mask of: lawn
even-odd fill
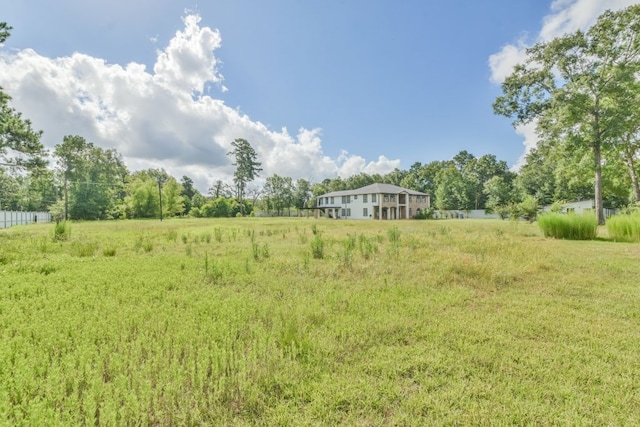
[[[569,241],[544,238],[535,224],[490,220],[374,221],[240,218],[221,220],[187,220],[72,223],[67,240],[53,240],[54,225],[42,224],[0,230],[0,425],[366,425],[518,424],[638,425],[640,419],[640,245],[607,241]]]

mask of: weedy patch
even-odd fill
[[[108,257],[113,257],[116,255],[117,249],[116,247],[108,247],[103,249],[103,256]]]
[[[311,241],[310,245],[311,253],[314,259],[324,259],[324,241],[322,237],[318,234],[314,233],[314,237]]]
[[[53,237],[54,241],[65,241],[69,239],[71,234],[71,223],[68,221],[59,221],[54,224]]]
[[[88,241],[85,242],[81,241],[74,241],[71,246],[72,252],[75,256],[82,257],[90,257],[94,256],[98,248],[98,244],[96,242]]]
[[[638,418],[634,403],[640,371],[640,312],[635,301],[640,273],[637,246],[612,242],[544,239],[537,225],[488,220],[440,221],[328,221],[305,218],[244,218],[226,221],[199,219],[73,223],[73,238],[52,243],[49,223],[0,231],[0,425],[371,425],[566,424],[637,425]],[[76,258],[82,245],[88,245],[87,254],[103,253],[88,260]]]

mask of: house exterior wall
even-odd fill
[[[324,210],[325,216],[329,216],[333,218],[356,219],[404,219],[413,218],[418,212],[429,208],[429,196],[422,196],[410,195],[406,193],[395,194],[375,193],[359,193],[355,189],[354,192],[346,196],[329,197],[321,196],[317,198],[317,208]],[[404,203],[400,204],[401,199]]]

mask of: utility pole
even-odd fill
[[[162,182],[160,177],[158,177],[159,198],[160,206],[160,219],[161,223],[163,219],[163,213],[162,194]]]
[[[67,182],[68,180],[67,175],[65,172],[64,189],[64,220],[67,221],[68,219],[68,189]]]

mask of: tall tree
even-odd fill
[[[298,212],[303,209],[309,207],[308,204],[312,196],[311,184],[307,180],[303,179],[297,179],[295,186],[294,201],[294,205],[298,210]]]
[[[30,120],[22,118],[22,115],[13,108],[9,106],[10,97],[0,86],[0,166],[37,167],[44,167],[47,162],[43,159],[44,151],[44,147],[40,141],[42,131],[33,131]],[[10,36],[11,27],[4,22],[0,22],[0,44],[4,43],[6,39]]]
[[[246,186],[256,178],[262,170],[260,167],[261,163],[257,161],[257,154],[253,148],[247,140],[241,138],[237,138],[230,144],[235,148],[227,154],[231,156],[236,160],[231,164],[237,168],[234,174],[234,182],[236,189],[236,195],[241,208],[241,214],[244,214],[243,209],[244,204],[243,202]]]
[[[63,181],[63,193],[66,216],[76,219],[103,219],[112,217],[113,211],[118,203],[123,202],[124,194],[124,182],[128,172],[120,155],[114,148],[105,150],[86,141],[83,137],[76,135],[64,136],[62,144],[56,145],[54,153],[57,158],[58,171]]]
[[[268,203],[276,212],[279,216],[285,208],[290,208],[293,200],[293,183],[291,177],[282,177],[276,174],[267,178],[265,183],[264,190],[265,194],[268,199]]]
[[[598,222],[604,224],[603,199],[602,160],[603,150],[620,139],[623,128],[622,124],[628,119],[629,109],[615,108],[620,98],[625,98],[625,85],[640,68],[640,5],[635,5],[621,11],[614,12],[608,11],[601,15],[593,26],[586,32],[579,31],[544,43],[540,43],[527,50],[525,62],[517,65],[502,85],[503,95],[497,98],[493,106],[496,114],[513,118],[516,125],[537,121],[537,129],[542,137],[565,140],[575,146],[585,146],[592,150],[595,193],[595,205]]]
[[[193,199],[196,194],[199,194],[199,191],[194,187],[194,183],[192,179],[184,174],[180,182],[182,190],[180,194],[183,200],[184,209],[183,212],[185,215],[189,213],[193,204]]]
[[[436,178],[438,183],[436,191],[436,199],[435,206],[440,210],[469,209],[470,203],[467,188],[462,172],[453,165],[441,170]]]
[[[229,189],[230,187],[221,180],[216,180],[213,185],[209,188],[208,193],[214,200],[221,197],[230,197]]]

